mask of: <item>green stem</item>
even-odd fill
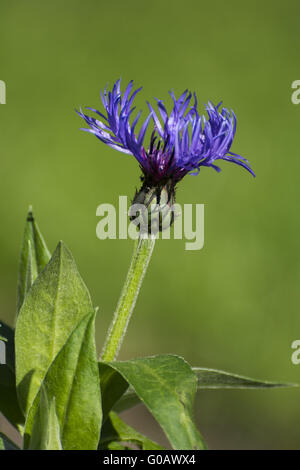
[[[134,308],[139,292],[145,274],[151,257],[155,242],[155,237],[150,237],[148,238],[140,238],[135,242],[133,254],[131,262],[125,283],[111,324],[101,356],[101,360],[107,362],[115,360],[120,348],[126,332],[130,318]]]

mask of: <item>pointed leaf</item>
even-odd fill
[[[30,208],[27,216],[24,233],[19,268],[18,291],[17,311],[18,313],[24,301],[28,289],[37,277],[39,273],[43,270],[49,261],[51,256],[36,222],[33,215],[32,209]]]
[[[49,428],[48,436],[48,440],[46,449],[53,450],[62,450],[62,447],[60,433],[60,429],[58,420],[56,412],[55,402],[55,398],[53,398],[50,404],[49,414],[48,421],[48,430]]]
[[[30,240],[28,240],[28,257],[25,282],[24,295],[24,299],[37,276],[37,272],[34,268],[34,264],[32,251],[31,244]]]
[[[40,400],[34,419],[32,435],[32,449],[39,450],[62,450],[60,435],[60,430],[57,415],[56,416],[55,398],[53,397],[51,401],[49,401],[45,387],[42,385],[40,393]]]
[[[205,368],[196,367],[192,368],[198,379],[197,388],[198,390],[205,389],[261,389],[274,388],[295,387],[299,386],[298,384],[274,382],[257,380],[243,376],[219,370]],[[113,407],[114,411],[119,412],[129,409],[141,403],[141,401],[135,392],[133,388],[129,388],[115,404]]]
[[[145,450],[161,450],[164,448],[152,441],[137,431],[120,419],[120,418],[115,412],[111,412],[108,419],[103,427],[101,435],[101,439],[99,449],[103,450],[106,449],[115,449],[126,448],[125,443],[137,445],[140,449]],[[123,442],[123,445],[119,444]]]
[[[122,362],[112,362],[108,364],[120,373],[134,389],[140,400],[144,403],[163,429],[169,440],[173,448],[182,450],[191,449],[203,449],[205,446],[192,418],[192,409],[197,386],[197,380],[196,376],[187,363],[181,358],[177,356],[167,355],[163,355]]]
[[[95,342],[95,315],[93,311],[81,321],[55,359],[51,365],[46,375],[42,386],[46,391],[49,401],[55,398],[57,415],[59,424],[62,446],[64,450],[96,450],[99,441],[102,417],[100,387]],[[33,429],[33,425],[41,398],[41,389],[29,412],[26,424],[24,441],[25,447],[36,448]],[[33,436],[30,445],[29,443],[31,434]]]
[[[15,340],[16,344],[16,375],[19,400],[23,411],[27,414],[39,389],[47,371],[50,365],[67,340],[74,329],[82,319],[93,310],[92,304],[88,291],[79,274],[77,268],[70,252],[61,241],[58,246],[51,260],[36,280],[26,297],[17,319]]]
[[[246,389],[277,388],[290,387],[299,386],[296,384],[282,383],[256,380],[247,377],[218,370],[206,368],[202,368],[198,367],[193,369],[198,379],[198,389]]]

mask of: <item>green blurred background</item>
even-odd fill
[[[299,255],[299,131],[300,107],[291,103],[291,83],[299,77],[299,25],[300,5],[297,0],[275,1],[161,1],[142,2],[135,0],[106,2],[94,0],[2,1],[0,8],[0,77],[7,85],[7,104],[0,106],[1,139],[0,230],[0,318],[13,325],[19,250],[27,207],[32,204],[41,229],[52,251],[60,238],[68,245],[91,292],[94,304],[100,306],[97,341],[100,347],[118,298],[131,256],[132,241],[114,240],[101,241],[96,238],[96,207],[103,202],[117,204],[119,194],[132,197],[139,182],[139,168],[134,158],[110,149],[95,138],[79,130],[83,124],[73,109],[85,105],[101,108],[100,89],[122,76],[123,86],[131,79],[144,88],[137,100],[137,107],[146,110],[145,100],[156,96],[168,100],[168,92],[172,87],[177,94],[188,88],[196,91],[201,105],[211,99],[233,109],[238,117],[238,128],[233,150],[249,159],[257,175],[256,180],[238,166],[223,162],[220,175],[205,167],[197,177],[186,177],[180,184],[177,195],[178,203],[205,203],[205,248],[200,251],[184,251],[184,241],[161,241],[157,244],[120,357],[124,359],[162,353],[174,353],[184,356],[191,364],[223,369],[263,379],[300,382],[300,367],[291,363],[291,342],[300,338],[299,291],[300,272]],[[210,448],[300,449],[300,392],[296,389],[258,391],[215,391],[199,394],[197,400],[197,422]],[[154,437],[163,440],[160,430],[140,407],[126,415],[126,419]]]

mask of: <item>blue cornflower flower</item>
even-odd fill
[[[136,194],[134,201],[151,203],[155,194],[159,203],[162,188],[167,188],[168,198],[168,203],[175,201],[175,185],[187,174],[197,175],[202,167],[211,167],[220,172],[220,170],[215,161],[222,160],[232,162],[243,167],[255,176],[247,160],[240,156],[230,151],[236,130],[236,117],[233,111],[221,108],[221,102],[215,107],[210,101],[206,106],[207,117],[199,114],[195,92],[193,101],[191,105],[192,95],[187,89],[177,100],[172,92],[170,92],[173,103],[173,108],[169,116],[162,100],[156,99],[160,118],[149,102],[150,113],[142,124],[137,134],[136,127],[140,119],[141,111],[130,124],[130,119],[134,110],[133,101],[140,88],[132,92],[133,82],[129,83],[122,95],[120,88],[120,79],[114,85],[112,91],[107,91],[107,86],[101,94],[102,102],[105,109],[106,115],[93,108],[87,108],[96,113],[99,119],[88,116],[81,111],[77,112],[88,124],[89,128],[84,130],[93,134],[107,145],[122,152],[134,155],[138,162],[143,173],[142,179],[143,185],[140,192]],[[149,146],[144,146],[144,139],[152,117],[154,125]]]
[[[221,102],[215,107],[210,101],[206,107],[208,118],[198,114],[196,97],[194,93],[194,104],[190,105],[192,95],[187,90],[176,100],[174,93],[170,92],[174,106],[169,116],[162,100],[157,100],[161,121],[149,102],[150,113],[142,125],[138,135],[134,132],[142,112],[138,113],[131,125],[129,119],[135,109],[132,105],[135,97],[141,88],[134,91],[130,96],[133,86],[132,80],[122,95],[120,88],[120,79],[115,83],[112,91],[107,92],[107,86],[101,94],[102,102],[106,112],[106,116],[94,108],[88,108],[99,116],[101,120],[85,115],[82,111],[77,113],[86,121],[90,128],[84,130],[94,134],[103,142],[113,148],[125,153],[134,155],[140,165],[145,177],[156,184],[171,179],[175,183],[182,179],[187,173],[198,174],[201,166],[211,167],[218,171],[221,169],[215,165],[215,160],[226,160],[240,165],[246,169],[254,176],[253,172],[247,160],[230,151],[236,129],[236,117],[233,112],[221,107]],[[152,116],[155,128],[152,134],[149,147],[144,147],[144,138]]]

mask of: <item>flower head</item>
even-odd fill
[[[175,201],[175,185],[187,174],[197,175],[202,167],[210,167],[219,172],[220,168],[216,164],[216,160],[225,160],[241,166],[255,176],[247,160],[240,156],[230,151],[236,130],[236,117],[233,111],[222,107],[220,102],[216,107],[210,102],[205,106],[207,116],[199,114],[196,96],[186,90],[177,100],[173,92],[169,92],[173,102],[173,109],[168,113],[162,100],[156,99],[159,115],[148,102],[150,113],[142,123],[138,133],[136,128],[141,116],[140,111],[133,120],[132,114],[135,109],[133,102],[136,95],[142,88],[133,91],[133,81],[130,82],[122,94],[120,88],[120,79],[114,85],[112,91],[107,91],[107,86],[101,94],[102,102],[105,109],[105,115],[94,108],[86,108],[98,114],[98,119],[77,111],[90,128],[84,130],[93,134],[104,143],[117,150],[134,156],[138,162],[143,174],[142,178],[143,184],[141,189],[135,196],[134,201],[152,203],[154,198],[159,205],[163,189],[168,193],[167,204]],[[154,126],[148,147],[144,143],[145,135],[152,118]]]
[[[120,89],[120,80],[118,80],[111,91],[107,91],[107,86],[101,94],[102,102],[105,109],[106,115],[93,108],[88,108],[98,115],[99,119],[88,116],[81,111],[77,113],[85,120],[89,127],[86,131],[92,133],[102,141],[111,147],[125,153],[134,155],[138,162],[146,179],[150,184],[159,185],[171,180],[175,184],[179,181],[188,173],[195,175],[199,173],[201,166],[211,167],[220,172],[220,168],[216,164],[216,160],[224,160],[240,165],[254,175],[249,163],[242,157],[230,151],[236,130],[236,117],[233,112],[221,107],[221,103],[215,106],[210,102],[206,105],[207,117],[198,113],[196,94],[191,105],[192,95],[187,90],[176,100],[174,93],[170,92],[173,102],[173,108],[169,116],[162,100],[157,99],[158,115],[149,102],[150,113],[142,124],[137,134],[136,127],[140,119],[141,112],[138,113],[134,120],[130,124],[130,119],[134,110],[133,101],[140,88],[132,92],[134,82],[130,81],[123,94]],[[144,146],[144,140],[151,118],[153,119],[154,127],[151,137],[149,146]]]

